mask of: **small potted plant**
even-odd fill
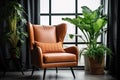
[[[6,3],[6,5],[2,8],[4,9],[3,12],[3,19],[4,17],[3,21],[7,21],[6,22],[5,37],[4,35],[5,40],[6,40],[10,43],[10,47],[9,51],[11,55],[11,58],[20,58],[20,48],[22,43],[24,43],[24,37],[27,37],[27,33],[24,31],[24,27],[26,23],[26,20],[23,16],[25,13],[24,9],[21,4],[20,4],[16,1],[12,0],[14,1],[8,1],[8,3]]]
[[[81,34],[70,34],[71,39],[74,36],[79,36],[83,41],[87,43],[88,41],[87,47],[82,51],[84,51],[84,55],[88,57],[89,64],[90,68],[90,72],[93,74],[103,74],[104,72],[104,60],[105,54],[110,55],[111,55],[111,51],[108,47],[101,43],[102,44],[97,44],[97,39],[98,41],[99,36],[102,36],[100,35],[106,31],[107,30],[102,30],[105,25],[106,25],[107,21],[107,16],[102,14],[103,6],[99,6],[96,10],[93,10],[93,11],[86,6],[82,6],[81,8],[82,8],[83,17],[78,16],[77,18],[71,18],[65,17],[67,18],[62,18],[62,20],[67,21],[73,24],[81,30],[85,37],[85,39],[81,36],[79,35]]]

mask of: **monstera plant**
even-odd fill
[[[62,18],[62,20],[69,22],[74,25],[79,29],[81,30],[85,37],[84,39],[81,35],[82,34],[70,34],[70,36],[71,38],[75,36],[77,36],[81,38],[84,42],[89,43],[85,45],[87,45],[87,47],[82,51],[84,51],[84,55],[88,56],[90,64],[90,67],[94,68],[91,71],[91,73],[96,74],[102,74],[104,69],[104,66],[102,62],[104,62],[104,60],[103,60],[105,56],[105,54],[111,55],[111,51],[108,47],[101,43],[102,44],[98,44],[97,41],[98,39],[101,35],[102,34],[108,30],[104,30],[103,28],[107,23],[107,16],[103,14],[102,15],[103,6],[99,6],[97,9],[92,11],[91,9],[86,6],[82,6],[81,9],[82,7],[82,12],[83,16],[81,16],[83,17],[79,16],[76,18],[71,18],[65,17],[67,18]],[[97,68],[100,70],[99,71],[94,69],[97,69],[92,67],[94,67],[98,65],[98,64],[101,65],[102,65],[102,69],[99,69],[101,67]],[[94,60],[95,64],[94,66],[93,62]]]

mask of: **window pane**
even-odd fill
[[[82,11],[81,6],[87,6],[91,9],[93,10],[98,8],[99,5],[100,7],[101,0],[78,0],[78,13],[81,13]]]
[[[40,16],[40,24],[43,25],[49,25],[49,16]]]
[[[75,26],[67,22],[62,20],[62,18],[68,17],[73,18],[75,17],[73,16],[52,16],[52,20],[50,21],[52,21],[52,25],[56,25],[62,23],[66,23],[67,25],[67,32],[65,37],[64,42],[75,42],[75,38],[71,39],[70,40],[69,34],[75,34]]]
[[[74,18],[76,16],[51,16],[51,24],[53,25],[61,23],[64,23],[71,24],[66,21],[62,20],[62,18],[67,18],[65,17]]]
[[[101,42],[101,36],[99,36],[97,40],[97,42]]]
[[[49,13],[49,0],[40,0],[40,13]]]
[[[74,13],[75,11],[75,0],[50,0],[52,1],[51,5],[52,3],[52,13]]]

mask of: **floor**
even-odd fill
[[[70,70],[60,70],[62,69],[58,70],[58,71],[57,75],[55,70],[48,70],[46,71],[46,75],[45,80],[116,80],[114,78],[106,73],[103,75],[92,75],[88,73],[83,70],[74,70],[74,72],[76,76],[76,78],[74,79],[72,74]],[[24,75],[23,76],[21,72],[7,72],[4,78],[2,75],[0,78],[0,80],[42,80],[43,76],[43,70],[37,70],[37,72],[36,70],[31,78],[30,74],[31,76],[31,71],[24,71]]]

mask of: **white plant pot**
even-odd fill
[[[84,55],[85,67],[84,66],[85,71],[89,71],[90,69],[89,65],[90,67],[88,57]]]

